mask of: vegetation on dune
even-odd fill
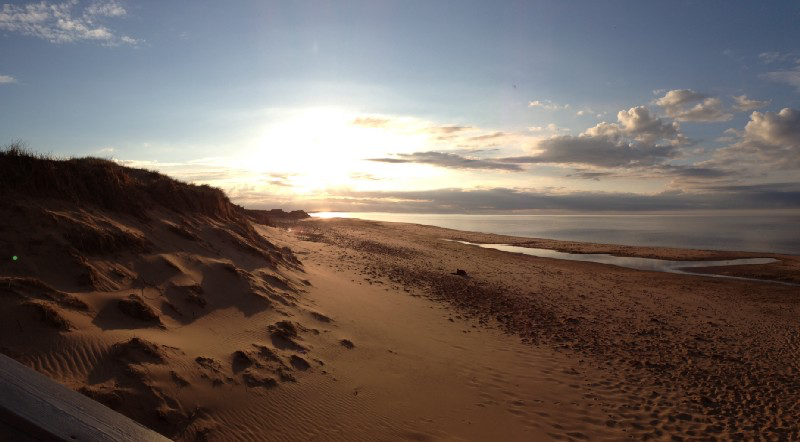
[[[145,216],[146,211],[158,206],[184,213],[197,213],[220,219],[234,219],[239,209],[228,198],[222,190],[206,185],[196,185],[182,182],[154,171],[126,167],[109,160],[92,157],[63,159],[32,152],[19,142],[14,142],[0,149],[0,195],[60,199],[83,205],[93,205],[107,210],[139,216]]]
[[[233,243],[241,250],[263,258],[273,264],[283,262],[293,267],[300,263],[288,249],[279,249],[255,230],[250,221],[256,221],[252,215],[263,212],[275,216],[279,211],[250,211],[232,203],[224,191],[215,187],[185,183],[154,171],[127,167],[110,160],[90,157],[80,158],[58,158],[29,151],[22,143],[16,142],[0,149],[0,201],[6,201],[0,207],[14,211],[14,207],[34,202],[33,211],[42,210],[39,201],[50,200],[82,212],[76,219],[97,216],[94,222],[79,221],[48,212],[47,217],[56,217],[65,239],[76,250],[89,255],[101,254],[123,250],[140,250],[147,247],[147,238],[100,219],[113,213],[99,214],[97,210],[133,216],[147,222],[156,218],[174,234],[191,241],[200,241],[202,231],[215,232],[217,238]],[[165,211],[173,212],[179,216],[171,220],[163,217]],[[293,212],[285,214],[300,219],[302,214]]]
[[[245,214],[254,222],[270,226],[276,226],[285,223],[291,224],[299,220],[310,218],[310,215],[306,212],[302,210],[296,210],[289,212],[284,211],[280,209],[263,210],[259,209],[242,209]]]

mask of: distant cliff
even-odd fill
[[[252,209],[241,209],[245,214],[251,218],[254,222],[271,226],[285,222],[292,222],[308,218],[311,216],[306,212],[302,210],[296,210],[289,212],[279,209],[264,210]]]

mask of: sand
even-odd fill
[[[760,435],[779,439],[799,436],[800,399],[791,393],[800,387],[800,332],[798,325],[800,290],[796,286],[640,271],[599,264],[532,257],[460,244],[442,239],[455,239],[488,243],[530,243],[534,246],[588,253],[606,253],[667,259],[708,260],[770,256],[781,262],[757,266],[735,266],[723,270],[733,276],[768,277],[783,281],[798,281],[800,262],[797,256],[629,247],[538,241],[456,231],[434,227],[353,220],[318,220],[296,227],[299,236],[320,245],[313,253],[301,254],[301,259],[324,262],[338,272],[359,272],[368,283],[388,288],[390,292],[410,290],[435,300],[466,318],[478,321],[478,327],[501,329],[535,349],[555,351],[562,357],[563,374],[551,378],[552,385],[580,390],[579,409],[600,412],[587,419],[566,418],[551,404],[527,404],[549,436],[597,439],[609,434],[611,439],[626,435],[641,439],[650,437],[751,438]],[[452,275],[456,268],[466,270],[468,278]]]
[[[730,259],[755,254],[593,245],[497,236],[414,225],[350,220],[304,220],[272,227],[201,214],[189,214],[156,207],[145,218],[52,200],[30,199],[0,208],[0,243],[20,256],[0,266],[0,351],[175,440],[571,440],[670,439],[799,438],[800,344],[798,287],[779,284],[638,271],[607,265],[523,256],[446,241],[452,239],[489,243],[509,243],[571,251],[680,259]],[[721,269],[729,275],[800,282],[800,258],[793,256],[756,254],[779,258],[780,263]]]

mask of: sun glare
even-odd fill
[[[379,190],[389,182],[395,183],[412,179],[429,179],[447,173],[415,164],[400,169],[392,165],[367,160],[372,158],[385,156],[389,153],[412,152],[424,149],[427,142],[428,135],[407,128],[363,126],[355,123],[360,114],[334,107],[306,109],[289,113],[288,117],[265,125],[256,147],[250,150],[241,160],[245,168],[270,173],[280,173],[285,175],[285,179],[281,184],[286,192],[301,194],[315,193],[325,189],[346,187],[361,190]]]

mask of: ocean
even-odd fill
[[[800,255],[800,214],[729,214],[709,215],[675,214],[642,215],[634,214],[611,215],[492,215],[379,213],[334,212],[322,212],[311,215],[319,217],[347,217],[373,220],[422,224],[462,230],[526,237],[639,246],[654,246],[699,249],[781,253]]]

